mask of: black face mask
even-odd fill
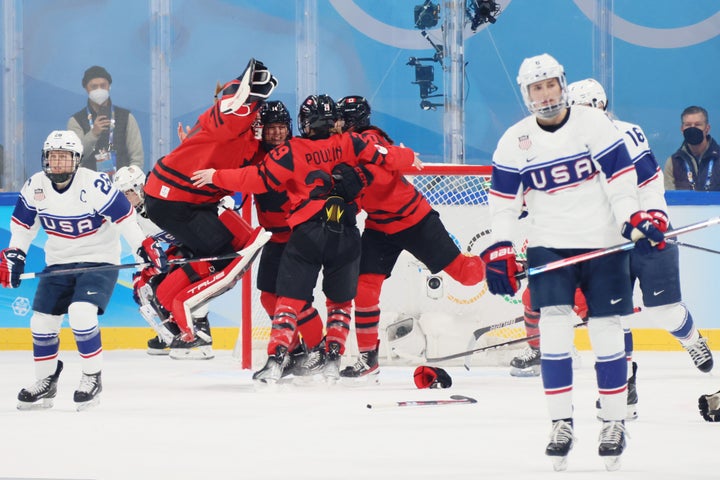
[[[683,135],[686,142],[690,145],[698,145],[702,143],[705,138],[704,132],[700,129],[695,127],[689,127],[683,131]]]

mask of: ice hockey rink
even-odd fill
[[[135,351],[106,351],[101,403],[92,409],[76,413],[71,397],[81,375],[76,351],[60,351],[66,366],[60,378],[58,395],[52,410],[16,411],[16,394],[33,379],[31,351],[0,352],[0,421],[2,425],[0,479],[356,479],[360,480],[485,479],[613,478],[632,479],[717,479],[720,466],[718,455],[720,424],[706,423],[698,414],[697,397],[720,389],[718,375],[698,373],[685,352],[637,352],[638,371],[639,419],[627,423],[630,437],[619,472],[607,472],[596,451],[600,424],[595,418],[594,372],[590,352],[581,352],[582,364],[575,372],[575,431],[577,439],[565,473],[554,472],[544,450],[550,430],[540,378],[512,378],[505,367],[448,367],[454,386],[443,390],[417,390],[412,381],[412,367],[381,367],[379,385],[327,386],[321,382],[287,383],[259,390],[253,384],[250,371],[242,370],[229,351],[218,351],[211,361],[176,361]],[[401,401],[447,399],[454,394],[477,398],[477,404],[367,409],[366,405]]]

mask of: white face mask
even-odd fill
[[[99,105],[104,103],[109,97],[109,90],[101,89],[98,88],[90,91],[88,95],[89,99],[93,102]]]

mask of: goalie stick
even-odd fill
[[[460,395],[452,395],[449,400],[433,400],[411,401],[403,401],[382,403],[370,404],[365,405],[369,409],[378,409],[385,408],[404,407],[427,406],[453,405],[462,404],[473,404],[477,403],[477,400],[471,397]]]
[[[37,278],[73,274],[90,271],[119,270],[133,268],[141,269],[150,266],[150,263],[144,262],[139,263],[98,265],[86,267],[59,269],[50,271],[32,272],[24,273],[20,275],[20,280],[27,280]],[[181,258],[167,261],[169,266],[198,262],[209,262],[233,259],[242,256],[251,255],[261,248],[270,239],[271,233],[262,230],[251,244],[245,248],[239,251],[227,254],[209,257],[193,258]]]
[[[529,276],[561,268],[622,251],[626,251],[634,248],[635,242],[628,242],[603,249],[595,250],[571,257],[558,260],[542,265],[535,267],[531,267],[524,271],[517,274],[516,278],[520,279]],[[720,223],[720,217],[713,217],[706,220],[681,227],[664,233],[666,238],[670,238],[701,229]]]

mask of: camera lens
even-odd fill
[[[441,287],[441,280],[437,277],[431,277],[428,279],[428,283],[427,283],[429,288],[435,290]]]

